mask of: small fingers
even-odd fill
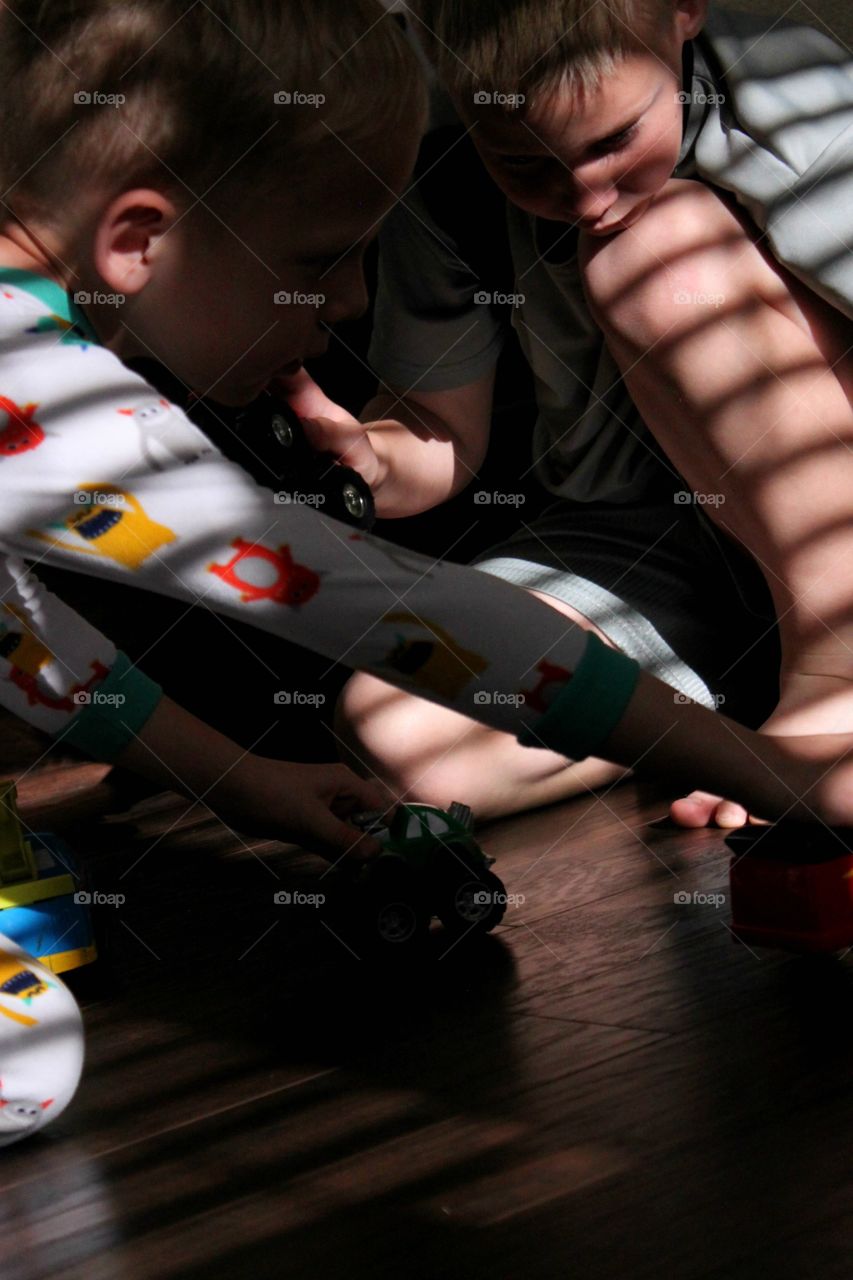
[[[367,810],[379,810],[390,815],[397,806],[397,799],[384,784],[376,780],[362,778],[347,767],[342,764],[336,767],[336,772],[333,777],[336,792],[332,805],[333,811],[342,818],[357,812]]]
[[[290,375],[277,377],[273,383],[279,394],[285,398],[294,412],[302,419],[324,416],[331,419],[350,419],[351,415],[328,398],[307,372],[303,366],[297,372]]]
[[[342,433],[341,426],[328,419],[317,416],[310,418],[302,418],[302,426],[306,439],[313,449],[319,452],[329,451],[337,454],[350,442],[350,432]]]
[[[326,811],[325,818],[314,825],[314,847],[331,862],[337,862],[344,858],[349,862],[364,862],[374,857],[380,852],[382,847],[377,839],[342,820],[335,817],[330,811]]]

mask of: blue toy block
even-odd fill
[[[41,832],[31,835],[28,840],[35,862],[38,877],[0,886],[0,930],[56,974],[93,962],[97,956],[89,912],[84,899],[89,896],[81,891],[74,855],[68,845],[54,833]]]

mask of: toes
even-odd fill
[[[670,807],[670,817],[680,826],[695,828],[704,827],[712,824],[716,811],[721,805],[726,803],[721,797],[701,791],[694,791],[687,796],[673,802]]]
[[[717,806],[714,816],[715,824],[722,828],[733,828],[747,825],[749,815],[742,806],[734,802],[724,800]]]

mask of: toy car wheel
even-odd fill
[[[390,902],[381,904],[375,918],[377,931],[382,940],[395,945],[408,943],[415,935],[419,927],[419,919],[418,912],[414,904],[401,899],[396,899]]]
[[[323,514],[350,524],[361,530],[369,530],[375,521],[375,506],[371,490],[359,473],[331,459],[322,475],[322,489],[325,500]],[[320,455],[325,459],[328,455]]]
[[[381,859],[373,867],[359,907],[365,944],[370,951],[392,949],[395,955],[414,955],[421,950],[429,932],[430,914],[416,878],[404,864]]]
[[[468,851],[449,848],[442,851],[436,895],[436,913],[446,929],[458,933],[475,932],[488,933],[500,923],[505,913],[506,895],[503,883],[490,871],[477,865]]]

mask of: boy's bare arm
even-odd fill
[[[476,477],[486,455],[491,427],[495,374],[493,370],[476,382],[446,391],[402,393],[393,388],[385,388],[366,406],[361,415],[361,422],[371,423],[370,439],[384,472],[377,488],[377,498],[385,515],[410,514],[436,506],[459,493]]]
[[[378,515],[387,519],[417,514],[445,502],[466,487],[476,475],[487,451],[491,425],[495,376],[494,369],[475,382],[445,391],[422,392],[383,387],[365,407],[359,421],[328,400],[304,372],[282,387],[296,411],[308,420],[307,433],[316,449],[331,451],[360,472],[374,492]]]
[[[775,601],[781,636],[783,692],[789,672],[850,677],[853,666],[853,324],[794,278],[762,249],[745,214],[697,183],[675,180],[638,224],[637,236],[582,244],[588,292],[628,388],[665,451],[706,504],[707,514],[758,558]],[[663,258],[652,246],[667,245]]]
[[[203,804],[245,834],[299,843],[328,857],[364,858],[379,851],[379,843],[345,822],[346,816],[359,811],[393,808],[394,801],[380,784],[362,779],[341,764],[302,764],[262,757],[248,751],[164,696],[134,739],[115,759],[116,764]]]
[[[755,733],[700,705],[676,701],[671,688],[643,671],[621,719],[602,746],[603,757],[674,785],[704,785],[732,795],[760,816],[853,826],[853,734],[780,739]],[[377,851],[376,842],[341,820],[357,810],[389,806],[389,797],[376,783],[363,781],[342,765],[312,766],[265,759],[248,752],[164,697],[131,745],[117,757],[116,763],[205,804],[245,833],[298,841],[331,855],[363,857]]]
[[[587,291],[631,395],[665,451],[706,507],[709,516],[753,555],[764,572],[775,605],[781,642],[780,703],[763,728],[779,735],[850,732],[853,723],[853,325],[765,253],[744,213],[701,184],[675,179],[638,223],[638,233],[581,245]],[[689,816],[691,826],[714,814],[721,825],[739,825],[746,815],[712,796],[691,797]]]

